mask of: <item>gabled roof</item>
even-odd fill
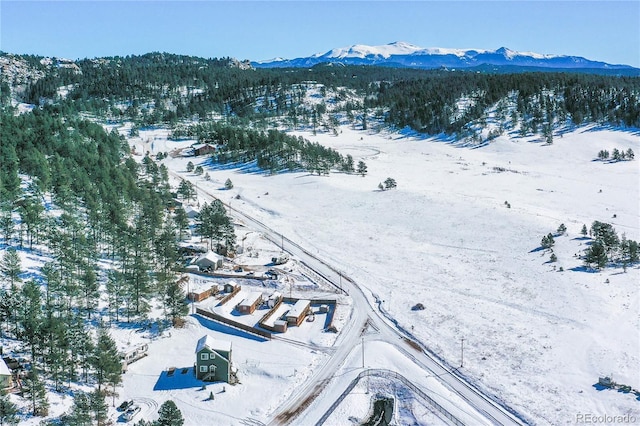
[[[206,147],[215,148],[215,146],[211,144],[207,143],[199,143],[201,144],[197,144],[190,146],[195,150],[200,149]]]
[[[206,348],[213,351],[218,352],[222,351],[227,352],[231,352],[231,342],[223,340],[215,339],[211,335],[206,335],[199,339],[196,348],[196,353],[200,352],[202,349]]]
[[[260,292],[251,292],[241,301],[239,305],[242,306],[251,306],[257,302],[258,300],[262,299],[262,293]]]
[[[310,300],[300,299],[294,305],[292,309],[288,312],[287,316],[289,317],[291,316],[298,317],[309,308],[310,302]]]
[[[224,256],[219,255],[216,253],[212,251],[208,251],[208,252],[201,255],[196,259],[193,263],[199,264],[204,261],[207,261],[211,263],[216,264],[221,260],[224,260]]]
[[[0,376],[11,376],[11,372],[10,370],[3,359],[1,357],[0,360]]]

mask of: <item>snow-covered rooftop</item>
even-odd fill
[[[308,308],[310,304],[310,300],[300,299],[294,305],[288,313],[287,316],[293,316],[298,317]]]
[[[0,358],[0,376],[4,376],[11,375],[11,371],[10,370],[3,359]]]
[[[251,292],[240,302],[239,306],[246,306],[248,307],[254,305],[258,300],[262,298],[262,293],[260,292]]]
[[[196,348],[196,353],[200,352],[202,349],[207,348],[216,352],[220,351],[231,352],[231,342],[219,339],[214,339],[211,335],[206,335],[199,339]]]

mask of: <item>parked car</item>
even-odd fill
[[[127,422],[131,420],[141,411],[141,407],[136,405],[130,407],[124,414],[123,416],[125,421],[127,421]]]
[[[119,411],[127,411],[133,404],[134,403],[133,400],[124,400],[126,401],[122,402],[118,408]]]

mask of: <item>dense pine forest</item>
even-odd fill
[[[494,73],[319,65],[309,69],[253,69],[229,58],[207,59],[161,53],[71,61],[3,54],[0,91],[0,241],[5,252],[0,259],[0,332],[4,338],[21,342],[32,363],[24,387],[33,415],[47,414],[45,379],[59,393],[72,383],[95,383],[96,393],[78,395],[76,405],[92,406],[88,423],[72,413],[63,424],[103,424],[106,414],[104,397],[120,383],[120,359],[107,330],[110,325],[145,322],[153,303],[161,307],[165,317],[155,324],[156,329],[179,324],[186,313],[185,292],[177,281],[180,268],[178,244],[189,227],[186,213],[175,201],[176,197],[190,198],[193,188],[170,188],[168,169],[158,160],[145,155],[141,163],[132,159],[126,138],[115,131],[106,131],[104,124],[133,123],[132,131],[151,126],[168,126],[172,138],[189,138],[219,146],[211,161],[223,163],[252,163],[265,171],[302,170],[324,175],[334,171],[366,174],[364,162],[355,169],[353,158],[283,131],[302,128],[337,134],[339,125],[347,123],[365,130],[372,127],[409,128],[417,132],[482,142],[506,131],[516,131],[523,136],[538,135],[550,144],[557,129],[591,123],[630,128],[640,128],[640,78],[566,73]],[[232,252],[236,239],[222,203],[204,206],[195,231]],[[36,273],[26,273],[17,251],[30,249],[48,260]],[[12,422],[10,402],[0,398],[0,421]],[[488,137],[481,133],[490,119],[495,125]],[[109,303],[101,312],[98,303],[102,292]],[[633,244],[633,260],[637,262],[637,243]],[[26,112],[18,109],[19,104],[31,104]]]

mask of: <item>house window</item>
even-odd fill
[[[208,367],[206,366],[200,366],[200,372],[203,373],[208,372]]]
[[[209,359],[213,360],[215,357],[215,353],[212,353],[210,354],[209,355],[210,358]]]
[[[209,354],[207,353],[201,353],[201,360],[209,360]]]

